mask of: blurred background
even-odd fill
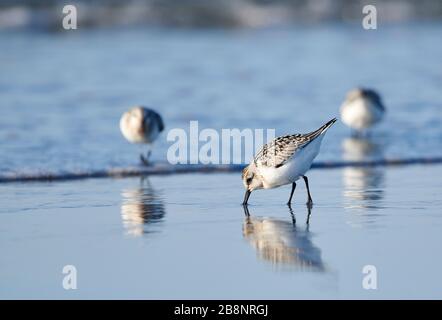
[[[83,27],[110,26],[129,26],[140,25],[201,28],[208,27],[231,28],[245,28],[279,26],[302,22],[311,23],[329,21],[360,21],[361,7],[366,4],[375,5],[380,13],[380,19],[384,22],[395,22],[413,20],[438,20],[442,15],[442,2],[437,0],[425,0],[421,1],[403,0],[367,1],[359,0],[131,0],[127,1],[109,0],[79,0],[75,1],[53,0],[1,0],[0,5],[1,11],[0,28],[25,28],[60,29],[60,19],[61,7],[67,4],[75,4],[80,12],[79,22]]]
[[[345,141],[350,131],[340,122],[329,133],[318,160],[365,159],[364,152],[369,151],[369,158],[406,158],[420,156],[440,156],[442,148],[442,41],[442,2],[437,0],[397,1],[299,0],[295,1],[233,0],[205,1],[201,0],[65,1],[0,0],[0,175],[82,172],[137,165],[140,150],[123,139],[118,125],[121,114],[133,105],[145,105],[158,111],[164,118],[166,131],[157,142],[152,156],[154,160],[165,160],[167,148],[172,144],[166,141],[167,131],[173,128],[188,129],[190,120],[198,120],[201,128],[276,128],[276,135],[311,131],[337,115],[347,92],[357,86],[372,87],[381,94],[387,109],[386,119],[372,132],[373,141]],[[71,3],[78,8],[77,30],[64,30],[62,7]],[[362,8],[366,3],[377,7],[377,30],[364,30]]]

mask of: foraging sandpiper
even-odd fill
[[[308,194],[308,206],[313,203],[310,193],[308,179],[305,174],[310,168],[313,161],[319,152],[322,140],[327,130],[336,122],[336,117],[318,129],[310,133],[288,135],[279,137],[264,145],[257,154],[252,162],[243,170],[242,175],[243,182],[246,189],[243,205],[247,205],[249,197],[252,191],[259,189],[268,189],[277,187],[288,184],[292,184],[292,188],[288,204],[290,204],[296,187],[296,182],[301,176],[304,180]]]

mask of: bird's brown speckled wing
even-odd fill
[[[278,168],[288,161],[292,157],[296,151],[300,149],[310,142],[312,138],[311,134],[296,134],[292,135],[288,135],[279,137],[264,145],[259,151],[255,157],[255,164],[259,166],[274,167]]]
[[[315,131],[305,134],[295,134],[278,137],[262,147],[253,160],[257,166],[264,166],[277,168],[283,165],[299,150],[303,148],[319,136],[335,123],[337,119],[335,117]]]
[[[160,133],[164,130],[164,123],[162,117],[156,112],[152,110],[146,108],[144,118],[145,127],[147,128],[151,128],[156,127]]]

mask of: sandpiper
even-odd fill
[[[138,106],[132,108],[123,114],[120,120],[120,129],[123,135],[129,142],[139,144],[147,144],[149,147],[146,157],[141,153],[140,158],[143,164],[147,165],[151,152],[151,146],[158,136],[164,129],[164,124],[160,115],[153,110],[142,106]]]
[[[252,191],[259,189],[268,189],[277,187],[288,184],[292,184],[292,188],[287,205],[291,203],[292,197],[296,187],[296,181],[302,176],[306,186],[308,195],[308,206],[313,203],[310,193],[308,179],[305,174],[310,168],[313,161],[318,154],[320,149],[321,143],[326,131],[336,122],[336,117],[318,129],[312,132],[305,134],[295,134],[278,137],[270,142],[264,145],[249,165],[243,170],[242,175],[243,182],[246,189],[243,205],[247,205],[249,197]]]
[[[348,126],[356,132],[360,133],[364,130],[369,128],[381,121],[385,112],[385,107],[379,94],[375,91],[371,89],[359,88],[350,91],[347,95],[346,99],[341,106],[340,111],[342,122]]]

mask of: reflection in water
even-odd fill
[[[292,221],[280,220],[272,218],[254,217],[250,216],[247,206],[244,207],[246,217],[243,226],[243,235],[256,250],[259,258],[269,262],[276,266],[289,266],[304,271],[316,271],[321,272],[325,271],[320,249],[314,246],[311,240],[311,235],[309,231],[309,219],[312,207],[308,207],[308,216],[306,226],[302,229],[297,227],[295,217],[291,208],[289,206]]]
[[[142,178],[139,187],[130,189],[126,189],[122,191],[123,202],[121,208],[121,213],[124,227],[126,228],[127,234],[134,236],[140,236],[149,233],[154,232],[154,228],[147,228],[148,226],[162,221],[165,214],[164,204],[160,198],[152,187],[147,179]]]
[[[376,208],[379,202],[384,197],[382,186],[384,178],[384,168],[380,167],[348,167],[343,169],[344,196],[348,201],[345,207],[356,208]],[[342,143],[343,151],[343,159],[349,161],[364,161],[381,159],[383,156],[383,146],[366,138],[353,138],[346,138]]]

